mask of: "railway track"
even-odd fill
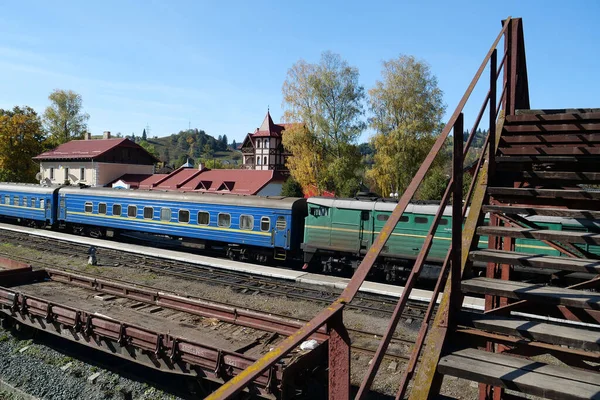
[[[227,287],[239,293],[246,294],[260,294],[272,296],[277,296],[320,303],[324,305],[332,303],[339,295],[340,291],[330,288],[319,289],[311,285],[292,284],[276,278],[260,277],[247,273],[228,271],[223,271],[210,267],[195,264],[169,260],[153,257],[128,254],[104,248],[101,251],[101,260],[104,265],[120,266],[139,269],[154,273],[169,275]],[[86,257],[88,246],[13,232],[9,232],[0,230],[0,242],[23,246],[68,257]],[[397,298],[359,293],[347,308],[376,315],[387,316],[391,314],[397,302]],[[403,315],[404,319],[421,320],[428,305],[419,302],[409,301],[409,306]],[[39,260],[35,257],[27,257],[21,256],[20,260],[31,264],[35,266],[56,268],[55,265]],[[10,252],[5,249],[0,249],[0,254],[11,256]]]
[[[296,284],[293,285],[274,278],[266,278],[238,272],[220,271],[210,267],[205,267],[194,264],[123,253],[103,248],[101,254],[102,264],[135,268],[158,274],[169,275],[228,287],[240,293],[251,295],[258,294],[283,297],[327,304],[336,299],[340,292],[333,290],[321,290]],[[0,242],[34,249],[72,258],[86,258],[88,246],[33,236],[23,233],[9,232],[0,230]],[[347,307],[356,311],[387,316],[392,312],[396,299],[364,294],[361,294]],[[370,355],[377,349],[375,345],[361,345],[355,343],[372,342],[379,337],[378,333],[355,329],[349,329],[353,344],[352,351]],[[50,262],[42,260],[34,253],[30,255],[16,255],[8,248],[0,248],[0,255],[31,264],[35,267],[60,269],[72,271],[71,268],[58,267]],[[396,350],[390,349],[385,358],[398,360],[402,362],[408,360],[408,352],[414,341],[397,336],[391,341]],[[407,319],[413,320],[422,318],[426,305],[414,302],[402,316]],[[271,315],[283,318],[289,318],[289,316],[275,314],[270,312]],[[137,283],[136,286],[146,287]],[[209,299],[200,299],[213,302]]]

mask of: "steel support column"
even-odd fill
[[[328,342],[329,360],[329,394],[328,398],[331,400],[348,400],[350,397],[350,339],[347,331],[343,323],[343,314],[339,312],[327,322],[327,326],[330,338]]]

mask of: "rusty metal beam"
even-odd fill
[[[60,270],[46,269],[47,276],[54,281],[66,283],[92,290],[144,302],[209,318],[215,318],[225,322],[289,336],[303,325],[297,322],[274,317],[267,314],[258,313],[223,305],[206,302],[192,297],[185,297],[158,291],[151,288],[142,287],[115,280],[101,279]],[[326,332],[322,327],[310,336],[321,343],[329,338]]]
[[[345,303],[338,299],[325,309],[320,312],[316,317],[283,341],[267,354],[223,385],[205,399],[210,400],[226,399],[231,398],[240,392],[248,385],[265,371],[275,365],[279,360],[290,352],[295,348],[303,341],[328,321],[336,314],[342,312]]]

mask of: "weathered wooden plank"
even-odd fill
[[[596,113],[600,113],[600,108],[568,108],[564,109],[520,109],[516,110],[516,115],[538,115],[561,114],[571,114]]]
[[[592,147],[584,145],[562,146],[533,145],[531,146],[509,147],[500,147],[498,150],[500,154],[505,155],[534,155],[532,156],[543,155],[596,155],[600,154],[600,147]]]
[[[482,226],[477,229],[478,235],[488,236],[488,235],[504,237],[526,238],[542,240],[546,240],[570,243],[577,243],[600,244],[600,234],[588,232],[562,231],[554,230],[541,230],[526,228],[500,227],[492,226]]]
[[[589,172],[567,171],[522,171],[521,176],[526,179],[548,180],[577,182],[578,183],[589,183],[600,182],[600,172]]]
[[[496,197],[529,197],[538,199],[540,198],[583,200],[596,200],[600,199],[600,191],[591,191],[580,189],[581,190],[567,189],[547,189],[525,188],[493,187],[488,187],[488,193]]]
[[[568,164],[577,163],[594,164],[592,165],[600,164],[600,158],[592,155],[588,156],[566,156],[544,155],[530,155],[528,156],[499,156],[494,159],[498,163],[547,163]]]
[[[587,110],[582,111],[575,109],[571,110],[567,110],[563,113],[538,113],[532,114],[512,115],[506,116],[505,126],[511,124],[533,122],[533,123],[540,122],[549,122],[553,121],[562,122],[571,122],[596,120],[600,120],[600,112],[596,109],[592,109],[587,112]]]
[[[500,296],[513,299],[526,300],[548,304],[557,305],[561,305],[578,308],[600,310],[600,294],[591,292],[532,284],[520,282],[488,278],[475,278],[463,281],[461,287],[464,292]]]
[[[464,349],[452,353],[442,358],[438,366],[438,371],[441,373],[479,382],[549,399],[600,399],[600,375],[593,372],[576,370],[568,367],[561,367],[509,356],[472,349]]]
[[[462,325],[472,327],[486,331],[557,345],[562,345],[588,351],[600,351],[600,332],[581,328],[563,326],[544,322],[532,321],[523,319],[469,312],[462,312],[459,316],[459,320]]]
[[[572,258],[541,255],[529,254],[496,250],[478,250],[470,253],[470,259],[473,261],[492,262],[502,264],[518,265],[522,266],[538,268],[552,269],[579,272],[584,272],[600,274],[600,260],[587,259],[583,258]]]
[[[535,124],[528,124],[508,125],[504,127],[504,131],[502,137],[503,142],[511,143],[528,142],[533,141],[543,143],[583,142],[598,142],[599,136],[596,132],[600,132],[600,123],[583,123],[561,124],[537,123]],[[520,133],[530,133],[526,135],[514,135]]]
[[[499,213],[511,215],[528,215],[553,216],[580,219],[592,219],[590,220],[600,219],[600,211],[577,209],[572,209],[548,207],[509,206],[491,205],[483,206],[483,212],[488,213]]]

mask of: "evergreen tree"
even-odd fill
[[[224,135],[222,136],[223,150],[227,150],[228,144],[228,140],[227,135]]]
[[[144,128],[142,135],[142,140],[145,141],[147,140],[147,134],[145,129]]]
[[[301,185],[292,177],[289,177],[282,186],[281,196],[292,197],[303,197],[303,193]]]

